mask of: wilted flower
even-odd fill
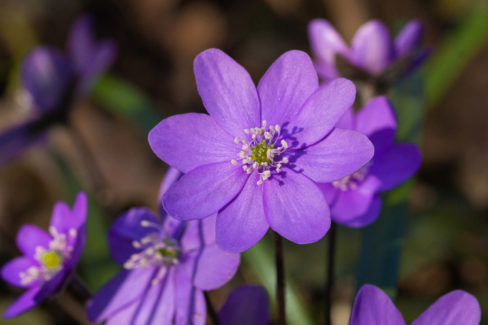
[[[476,325],[480,324],[481,312],[480,306],[476,298],[464,291],[460,290],[455,290],[441,297],[417,318],[411,325]],[[364,285],[360,290],[356,296],[349,325],[404,325],[406,324],[401,314],[389,297],[380,289],[372,285]]]
[[[36,306],[44,299],[60,290],[78,262],[84,247],[86,235],[85,225],[87,210],[87,198],[83,192],[78,194],[72,210],[63,202],[58,202],[54,207],[49,229],[49,233],[33,225],[24,225],[17,234],[17,246],[25,256],[16,258],[4,265],[1,272],[3,279],[14,286],[27,289],[25,293],[5,311],[3,317],[8,318],[16,316]]]
[[[331,208],[332,219],[337,223],[353,227],[361,227],[369,224],[376,220],[381,210],[381,199],[379,193],[391,190],[415,174],[421,164],[421,156],[417,145],[405,143],[395,145],[395,137],[397,124],[392,106],[386,97],[375,97],[367,105],[356,114],[351,108],[338,123],[338,127],[356,130],[368,136],[375,148],[375,154],[372,160],[358,170],[342,179],[326,184],[319,184]]]
[[[28,54],[22,64],[22,82],[25,89],[31,98],[36,115],[33,119],[22,124],[3,131],[0,135],[0,164],[4,164],[17,156],[30,146],[43,142],[48,126],[67,121],[71,101],[87,94],[96,78],[108,68],[114,60],[116,48],[112,41],[94,41],[92,22],[89,17],[83,16],[74,23],[68,43],[67,53],[65,54],[55,49],[43,46],[37,47]]]
[[[233,290],[229,295],[225,303],[222,307],[218,314],[219,322],[223,325],[267,325],[270,323],[269,302],[266,291],[260,286],[250,285],[243,285]]]
[[[355,100],[355,86],[347,79],[337,79],[319,88],[317,75],[308,55],[300,51],[288,51],[275,61],[259,82],[257,89],[246,70],[219,49],[209,49],[198,55],[193,63],[198,90],[209,115],[192,113],[172,116],[159,123],[149,134],[149,144],[159,158],[186,174],[168,190],[163,199],[164,206],[171,215],[182,220],[201,219],[217,213],[216,233],[218,245],[228,251],[238,252],[246,250],[259,241],[270,227],[284,237],[298,244],[315,242],[324,236],[330,226],[329,208],[316,182],[331,182],[351,174],[370,160],[373,154],[373,146],[367,138],[359,132],[334,128],[335,124]]]
[[[145,208],[133,208],[119,217],[112,226],[109,233],[109,241],[112,257],[125,268],[100,290],[88,304],[88,313],[89,319],[96,322],[107,321],[107,324],[205,324],[206,316],[206,305],[202,290],[210,290],[218,288],[231,279],[237,270],[240,259],[239,254],[224,252],[215,244],[215,216],[200,221],[182,222],[164,214],[160,220],[152,212]],[[169,176],[162,189],[175,179]]]
[[[375,20],[370,21],[361,26],[354,37],[349,48],[340,35],[330,23],[323,19],[314,19],[309,24],[309,36],[312,50],[316,59],[316,67],[319,74],[323,79],[327,80],[342,76],[354,79],[366,79],[373,78],[380,82],[390,82],[412,70],[428,57],[429,51],[421,49],[421,45],[423,34],[423,26],[419,21],[413,20],[407,24],[393,40],[387,28],[381,21]]]

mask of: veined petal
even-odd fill
[[[186,269],[183,267],[176,266],[175,270],[176,292],[176,302],[175,325],[184,325],[188,324],[197,325],[204,325],[206,320],[206,305],[204,296],[202,291],[194,286],[190,276],[187,273]]]
[[[331,131],[347,110],[353,105],[355,97],[356,91],[354,84],[348,80],[343,78],[339,78],[328,82],[314,93],[305,103],[303,107],[298,114],[285,129],[287,130],[291,139],[298,142],[300,146],[309,146],[320,140]]]
[[[456,325],[460,324],[467,325],[479,325],[481,317],[481,309],[479,303],[475,297],[465,291],[459,290],[455,290],[441,297],[415,320],[411,325]]]
[[[423,33],[423,26],[421,22],[417,20],[412,20],[404,26],[400,32],[395,39],[395,45],[396,53],[398,57],[408,54],[416,50],[420,47],[422,41]]]
[[[22,284],[20,273],[25,272],[28,268],[39,265],[31,258],[26,257],[22,256],[23,257],[17,257],[7,263],[2,267],[1,271],[1,275],[4,280],[14,286],[24,288],[32,286],[32,283],[27,284]]]
[[[162,160],[171,166],[185,173],[186,173],[197,167],[207,164],[226,161],[229,162],[237,157],[240,150],[240,146],[236,145],[232,136],[220,128],[210,116],[204,114],[188,113],[189,114],[175,115],[165,119],[152,129],[148,136],[149,143],[154,153]]]
[[[264,189],[264,209],[268,222],[272,229],[287,239],[298,244],[305,244],[314,242],[320,240],[326,233],[330,227],[331,220],[328,206],[323,195],[317,185],[311,180],[305,176],[288,169],[287,168],[283,177],[275,176],[263,183]]]
[[[25,312],[39,304],[39,302],[34,299],[40,288],[36,286],[31,288],[25,292],[11,305],[7,309],[3,314],[3,318],[10,318],[15,317]]]
[[[361,26],[355,35],[352,41],[350,51],[350,59],[354,64],[375,75],[380,73],[395,59],[395,50],[391,36],[386,26],[381,22],[377,20],[373,20]]]
[[[235,166],[228,161],[225,162],[210,164],[198,167],[186,174],[179,180],[167,191],[163,197],[163,204],[169,214],[180,220],[184,220],[199,219],[207,217],[217,212],[237,195],[241,190],[249,176],[239,167]]]
[[[372,285],[367,284],[362,287],[356,296],[349,325],[405,325],[405,322],[401,314],[388,296],[380,289]]]
[[[246,70],[225,53],[217,49],[209,49],[200,53],[194,60],[194,72],[199,93],[206,109],[218,125],[233,136],[245,136],[244,129],[252,128],[261,125],[260,114],[260,105],[256,88],[250,76]]]
[[[308,26],[308,34],[312,51],[316,58],[322,63],[326,63],[333,66],[334,62],[334,58],[337,53],[344,55],[346,55],[348,49],[343,39],[331,24],[327,20],[321,19],[313,19]]]
[[[341,179],[351,174],[356,171],[368,162],[373,156],[374,152],[374,148],[372,144],[366,136],[356,131],[340,129],[336,128],[327,136],[321,141],[305,149],[301,156],[301,151],[297,153],[297,158],[293,161],[296,165],[295,170],[302,172],[316,182],[326,183]]]
[[[217,217],[216,232],[216,240],[218,245],[226,251],[233,252],[242,252],[248,249],[257,243],[266,233],[269,227],[264,213],[263,200],[263,187],[256,184],[259,179],[259,174],[255,171],[248,179],[245,186],[235,199],[219,212]]]
[[[24,255],[33,259],[36,255],[36,247],[42,247],[48,249],[50,242],[52,238],[46,231],[34,225],[26,224],[21,227],[17,234],[16,241],[17,246]]]
[[[186,222],[186,228],[181,240],[181,244],[184,252],[188,252],[202,248],[204,246],[209,245],[215,243],[216,214],[209,217],[199,220],[193,220]]]
[[[232,291],[218,314],[221,325],[266,325],[270,323],[269,307],[269,303],[266,291],[260,286],[243,285]]]
[[[310,57],[305,52],[294,50],[285,53],[278,58],[270,67],[261,79],[258,85],[258,92],[261,103],[262,119],[267,121],[268,125],[279,125],[283,128],[287,123],[291,122],[302,107],[305,102],[318,88],[318,77]],[[255,126],[261,126],[260,122]]]

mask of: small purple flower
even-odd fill
[[[233,290],[229,295],[225,303],[222,307],[218,314],[219,320],[222,325],[267,325],[270,323],[269,302],[266,291],[260,286],[250,285],[243,285]]]
[[[391,190],[415,174],[421,163],[421,156],[417,145],[407,143],[395,144],[396,126],[396,121],[393,109],[387,98],[381,96],[372,99],[367,105],[356,114],[351,108],[343,117],[338,126],[343,128],[356,130],[368,136],[375,148],[375,154],[372,160],[355,172],[339,180],[326,184],[319,184],[331,208],[331,216],[335,222],[352,227],[362,227],[376,221],[381,209],[381,199],[379,193]]]
[[[89,319],[95,322],[107,321],[107,324],[205,324],[206,314],[206,305],[202,290],[214,290],[230,280],[237,270],[240,260],[240,254],[224,252],[215,244],[215,216],[199,221],[182,222],[163,213],[160,220],[152,212],[145,208],[133,208],[119,217],[114,223],[109,232],[109,242],[112,254],[116,261],[125,268],[109,282],[92,298],[87,307]],[[163,192],[174,179],[169,173],[162,186]]]
[[[319,88],[318,78],[309,56],[302,51],[288,51],[275,61],[262,78],[256,88],[247,71],[230,57],[218,49],[209,49],[198,55],[193,63],[198,90],[206,109],[210,115],[193,113],[172,116],[160,122],[149,134],[149,144],[159,158],[186,174],[167,191],[163,198],[164,206],[171,215],[181,220],[201,219],[217,213],[216,232],[217,242],[225,251],[240,252],[251,247],[261,239],[270,227],[288,240],[301,244],[314,242],[323,237],[330,227],[329,208],[316,182],[329,182],[338,180],[352,173],[369,161],[373,155],[373,146],[366,136],[356,131],[333,128],[335,124],[355,100],[355,86],[347,79],[337,79]]]
[[[480,306],[476,298],[465,291],[459,290],[455,290],[441,297],[417,318],[411,325],[479,325],[481,316],[481,311]],[[380,289],[372,285],[364,285],[360,290],[356,296],[349,325],[404,325],[406,324],[401,314],[389,297]]]
[[[388,70],[398,63],[401,75],[414,69],[428,57],[429,51],[421,49],[421,45],[423,33],[423,26],[419,21],[413,20],[407,24],[393,40],[387,28],[381,21],[375,20],[370,21],[361,26],[354,36],[349,48],[340,35],[329,22],[323,19],[314,19],[309,24],[309,35],[312,51],[316,58],[316,67],[319,74],[324,80],[334,79],[340,76],[349,77],[348,69],[341,69],[338,58],[342,58],[365,75],[377,78],[388,77]]]
[[[98,76],[110,66],[115,58],[116,48],[112,41],[105,40],[98,42],[94,41],[92,21],[88,16],[81,16],[73,25],[68,43],[67,53],[43,46],[37,47],[28,54],[22,63],[21,74],[23,86],[31,98],[36,114],[31,120],[3,131],[0,135],[0,165],[4,164],[20,155],[24,150],[33,145],[42,143],[45,137],[47,128],[54,123],[64,122],[68,117],[69,109],[73,100],[87,94]]]
[[[1,271],[2,279],[15,286],[28,290],[4,312],[3,318],[14,317],[34,307],[46,298],[58,292],[63,286],[79,260],[85,244],[86,235],[85,224],[87,212],[87,199],[85,193],[81,192],[77,196],[72,211],[65,202],[57,202],[54,208],[48,233],[34,225],[24,225],[17,234],[17,246],[24,255],[16,258],[4,265]]]

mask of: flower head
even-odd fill
[[[423,33],[423,26],[419,21],[413,20],[407,24],[393,40],[386,26],[381,22],[377,20],[370,21],[361,26],[354,36],[349,48],[340,35],[329,22],[323,19],[314,19],[309,24],[309,36],[312,50],[317,60],[316,67],[320,76],[326,80],[332,79],[341,76],[357,79],[373,77],[381,81],[390,81],[411,71],[428,57],[429,51],[421,49],[421,45]]]
[[[17,234],[17,246],[25,256],[15,258],[3,266],[1,273],[3,279],[12,285],[28,289],[22,296],[7,309],[3,316],[7,318],[16,316],[34,307],[47,297],[53,295],[61,288],[78,261],[84,248],[86,234],[85,225],[87,210],[87,201],[85,193],[79,193],[76,199],[72,211],[65,202],[59,202],[54,206],[49,232],[32,225],[24,225]]]
[[[376,221],[381,209],[381,200],[379,193],[391,190],[414,175],[421,165],[421,156],[417,145],[405,143],[395,145],[396,121],[393,108],[386,97],[375,97],[362,109],[356,114],[351,108],[343,117],[338,126],[348,129],[354,129],[368,136],[375,147],[375,154],[372,160],[353,173],[339,180],[329,183],[320,185],[331,208],[332,219],[337,223],[353,227],[361,227]]]
[[[97,322],[106,321],[116,324],[125,324],[129,322],[140,324],[205,324],[206,306],[202,290],[210,290],[218,288],[231,279],[237,270],[240,259],[239,254],[224,252],[215,244],[215,216],[199,221],[181,222],[164,213],[160,219],[146,208],[133,208],[116,219],[109,232],[109,242],[113,258],[125,268],[98,292],[88,304],[88,313],[90,320]],[[162,188],[167,188],[167,183],[175,182],[170,172]]]
[[[262,78],[256,88],[251,78],[245,69],[220,50],[210,49],[198,55],[193,63],[198,90],[206,109],[210,115],[192,113],[172,116],[160,122],[149,134],[149,144],[159,158],[186,174],[167,191],[163,198],[164,207],[174,217],[182,220],[201,219],[217,213],[216,238],[218,245],[228,251],[239,252],[248,249],[260,240],[270,227],[289,240],[301,244],[315,242],[324,236],[330,226],[329,208],[316,183],[338,180],[352,173],[369,161],[373,155],[373,147],[368,138],[356,131],[334,128],[337,121],[354,102],[355,90],[353,83],[345,79],[337,79],[319,88],[318,78],[309,56],[302,51],[289,51],[276,60]]]
[[[261,286],[251,285],[242,285],[231,292],[218,314],[219,320],[222,325],[245,325],[249,324],[256,325],[266,325],[270,323],[269,301],[266,291]]]
[[[481,312],[480,306],[476,298],[464,291],[460,290],[455,290],[441,297],[417,318],[411,325],[476,325],[480,324]],[[356,296],[349,325],[404,325],[406,324],[401,314],[389,297],[380,289],[372,285],[364,285],[360,290]]]

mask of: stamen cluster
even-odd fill
[[[368,174],[369,168],[370,166],[371,165],[367,164],[355,172],[339,180],[332,182],[332,185],[339,189],[343,191],[354,190],[358,187]]]

